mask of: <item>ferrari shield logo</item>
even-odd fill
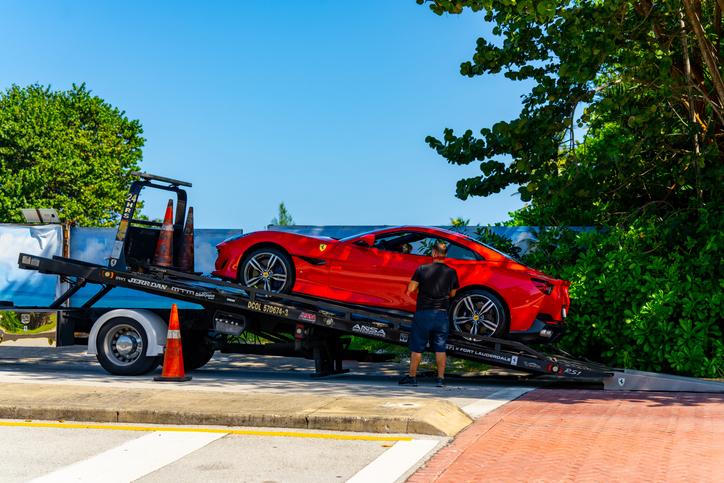
[[[319,250],[321,251],[325,251],[327,247],[327,246],[328,245],[323,243],[319,245]]]

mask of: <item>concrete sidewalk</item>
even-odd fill
[[[277,427],[384,433],[405,433],[454,436],[472,422],[471,418],[452,402],[430,397],[398,397],[392,398],[357,396],[352,397],[311,394],[269,394],[210,391],[188,391],[181,385],[163,390],[75,385],[12,383],[3,383],[0,387],[0,418],[7,419],[61,420],[109,422]]]
[[[451,380],[446,388],[436,388],[432,378],[422,378],[418,387],[398,386],[397,381],[408,366],[400,363],[346,363],[351,373],[329,378],[312,378],[315,361],[266,356],[217,354],[205,367],[192,373],[193,380],[186,383],[161,383],[152,381],[153,374],[137,377],[112,376],[103,371],[93,356],[87,355],[83,347],[7,347],[3,343],[0,347],[0,418],[84,420],[98,422],[127,422],[191,424],[207,424],[302,428],[385,433],[410,433],[453,436],[477,418],[534,388],[530,385],[512,381],[489,382],[484,378],[459,378]]]
[[[149,375],[134,377],[111,376],[103,370],[93,356],[88,356],[83,347],[53,348],[28,348],[6,347],[0,343],[0,386],[7,384],[43,384],[79,386],[98,388],[143,389],[157,391],[182,389],[187,392],[213,392],[232,393],[244,396],[251,394],[261,395],[266,394],[295,398],[299,396],[313,396],[327,398],[377,397],[389,402],[407,398],[433,399],[452,403],[475,419],[484,411],[509,401],[532,389],[533,385],[509,379],[480,377],[451,378],[445,388],[437,388],[433,377],[422,377],[418,387],[398,386],[399,376],[407,371],[407,365],[399,363],[366,363],[344,362],[351,372],[334,377],[314,378],[314,361],[270,356],[218,354],[203,368],[192,372],[193,380],[181,385],[153,382],[153,376],[160,373],[160,369]]]

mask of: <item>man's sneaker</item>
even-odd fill
[[[436,386],[439,387],[444,387],[445,385],[445,383],[444,378],[437,378],[436,381]]]
[[[406,375],[399,381],[399,385],[407,385],[416,386],[418,385],[415,377],[409,376],[411,375]]]

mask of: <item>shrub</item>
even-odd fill
[[[678,213],[666,220],[633,221],[627,228],[612,228],[596,232],[577,233],[559,229],[540,231],[536,250],[525,257],[525,262],[550,274],[571,281],[570,293],[572,305],[561,347],[569,352],[616,366],[705,377],[721,377],[724,373],[723,313],[724,309],[722,266],[724,235],[721,211],[699,209],[689,212]]]

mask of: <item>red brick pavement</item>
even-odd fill
[[[448,446],[440,451],[410,478],[407,482],[552,481],[587,481],[614,482],[649,481],[724,482],[724,395],[681,393],[647,393],[633,392],[611,393],[599,391],[538,389],[483,417],[464,431]]]

